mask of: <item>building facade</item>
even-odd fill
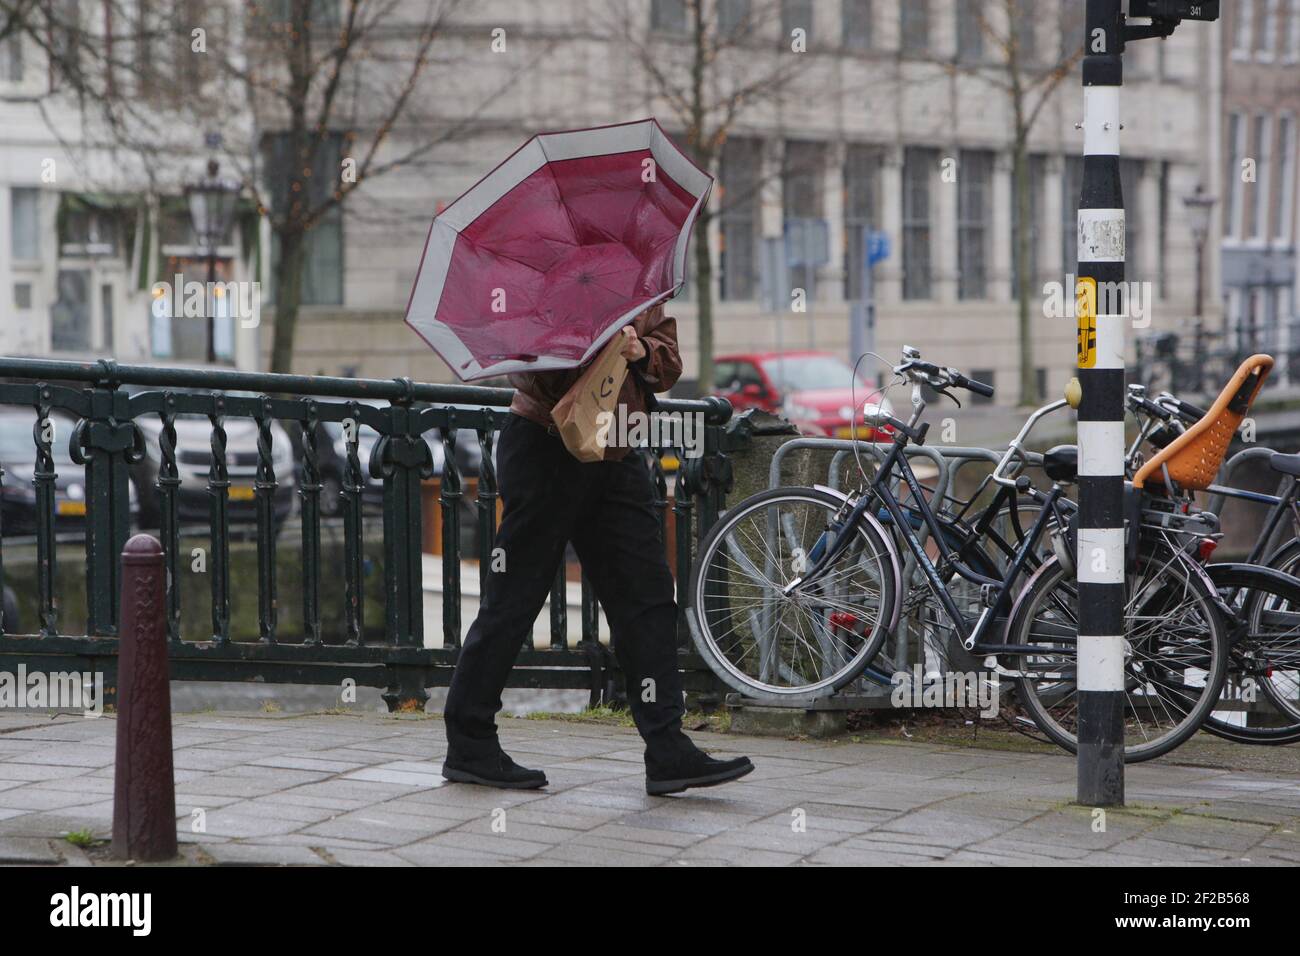
[[[1057,394],[1073,368],[1074,320],[1043,312],[1067,284],[1075,262],[1075,214],[1082,169],[1082,96],[1074,54],[1082,44],[1082,2],[1057,0],[1005,4],[954,0],[703,0],[708,30],[722,49],[706,79],[712,128],[725,130],[715,156],[710,237],[715,353],[815,347],[849,357],[850,316],[860,295],[865,234],[886,236],[890,254],[874,267],[875,351],[893,361],[904,343],[996,384],[1002,404],[1018,400],[1020,338],[1015,295],[1011,71],[1038,89],[1058,66],[1068,73],[1037,111],[1027,135],[1034,370],[1045,394]],[[294,360],[295,370],[446,381],[454,376],[402,323],[430,218],[534,133],[656,116],[673,135],[685,137],[689,117],[681,97],[690,77],[693,19],[686,0],[480,0],[458,7],[409,111],[383,142],[380,159],[401,157],[391,172],[367,182],[312,237]],[[127,232],[135,250],[97,259],[84,282],[64,274],[81,270],[75,233],[58,236],[64,192],[100,192],[93,179],[41,183],[39,159],[57,151],[32,105],[9,96],[0,70],[0,119],[31,141],[0,145],[0,239],[13,250],[0,261],[0,282],[16,302],[0,350],[70,354],[110,349],[122,359],[165,359],[139,276],[157,272],[158,251],[138,251],[145,231],[158,243],[162,219]],[[1124,183],[1129,223],[1129,275],[1150,290],[1140,321],[1148,329],[1184,329],[1192,311],[1195,255],[1182,198],[1219,179],[1219,86],[1219,27],[1187,23],[1170,40],[1135,43],[1126,57]],[[266,278],[272,253],[264,223],[237,228],[226,248],[231,275]],[[688,380],[697,374],[697,289],[688,288],[669,309],[679,320]],[[232,349],[238,364],[264,363],[270,346],[269,322],[259,332],[235,331]],[[1212,323],[1219,315],[1218,261],[1211,255],[1204,275]],[[114,288],[110,338],[98,298],[104,285]],[[1014,35],[1018,61],[1009,64],[1003,42]],[[165,240],[179,260],[197,251]],[[94,300],[79,313],[58,304]],[[207,130],[198,125],[186,133],[197,144]],[[728,99],[755,76],[749,95]],[[186,161],[201,167],[201,148]]]
[[[1300,350],[1297,296],[1297,220],[1300,216],[1300,133],[1300,0],[1242,0],[1224,6],[1222,153],[1221,206],[1221,254],[1225,346],[1241,353],[1264,351],[1289,359]],[[1279,365],[1279,375],[1293,385],[1299,380],[1291,360]]]

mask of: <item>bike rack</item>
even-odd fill
[[[792,440],[780,446],[774,454],[769,470],[769,489],[780,487],[783,462],[792,451],[835,451],[829,466],[825,487],[840,492],[840,473],[851,456],[856,462],[855,449],[860,453],[864,448],[882,462],[892,447],[892,442],[868,442],[845,439],[806,437]],[[997,465],[1007,450],[964,446],[910,445],[903,451],[910,457],[926,457],[936,466],[937,474],[933,495],[934,500],[943,501],[961,469],[977,461]],[[865,676],[822,701],[837,700],[843,706],[878,705],[880,700],[889,697],[890,689]],[[896,662],[910,662],[912,651],[907,616],[901,615],[894,636]],[[908,593],[918,580],[919,569],[915,557],[908,552],[901,573],[904,590],[898,600],[905,601]],[[1025,451],[1025,467],[1041,465],[1042,455]],[[916,533],[922,545],[928,541],[929,528],[923,523]],[[769,517],[769,554],[773,553],[776,530]],[[769,580],[775,570],[768,567]]]

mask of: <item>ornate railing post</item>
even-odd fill
[[[78,424],[69,442],[69,454],[74,463],[85,467],[87,622],[87,634],[110,635],[116,633],[119,612],[118,559],[129,535],[130,505],[128,462],[140,462],[144,453],[143,436],[131,420],[126,394],[118,389],[114,374],[114,362],[100,361],[105,376],[87,391],[90,414]]]
[[[462,496],[462,481],[456,458],[456,439],[455,412],[448,410],[448,425],[440,429],[440,438],[443,449],[443,467],[439,485],[442,522],[442,593],[443,645],[450,648],[459,647],[461,630],[460,504]]]
[[[271,426],[273,419],[269,397],[263,395],[256,423],[258,432],[256,477],[254,482],[257,541],[259,610],[259,631],[261,642],[275,643],[278,623],[277,576],[277,530],[275,522],[275,495],[278,485],[274,467],[274,453]]]
[[[230,484],[226,457],[227,435],[224,425],[224,396],[214,393],[212,397],[213,407],[209,417],[212,430],[210,441],[211,456],[207,489],[209,498],[211,554],[208,563],[208,570],[211,580],[213,641],[225,644],[230,640],[229,560],[229,532],[228,499]]]
[[[349,405],[349,418],[343,423],[346,458],[346,466],[343,489],[345,499],[344,520],[345,610],[347,629],[347,644],[360,645],[364,639],[364,545],[362,529],[364,478],[359,458],[360,406],[352,401]]]
[[[300,487],[302,540],[302,588],[304,643],[319,644],[322,639],[320,612],[320,497],[322,488],[317,445],[319,425],[317,404],[313,401],[308,403],[307,416],[302,428],[302,482]]]
[[[384,536],[387,640],[401,648],[419,649],[423,647],[423,576],[422,561],[421,480],[433,475],[432,452],[419,431],[420,414],[412,406],[414,386],[409,379],[398,379],[407,394],[388,406],[388,431],[375,446],[370,460],[371,474],[384,480]],[[425,688],[426,668],[420,664],[399,662],[389,665],[390,683],[383,696],[390,709],[422,709],[429,696]]]
[[[175,424],[175,394],[168,390],[163,396],[164,410],[160,413],[161,427],[158,438],[159,446],[159,470],[156,482],[159,495],[159,527],[167,572],[167,628],[169,640],[175,642],[181,641],[180,560],[179,553],[180,545],[177,491],[181,484],[177,462],[177,436]]]
[[[53,458],[53,443],[56,439],[54,423],[50,420],[51,408],[49,401],[51,394],[42,382],[38,387],[40,402],[36,407],[37,415],[33,428],[36,456],[33,481],[36,501],[37,591],[40,632],[43,637],[57,636],[57,612],[54,589],[57,565],[57,548],[55,540],[55,483],[57,475]]]

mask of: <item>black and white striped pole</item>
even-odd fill
[[[1082,69],[1084,92],[1084,166],[1078,218],[1078,270],[1077,274],[1078,368],[1079,523],[1077,543],[1078,631],[1077,657],[1078,735],[1077,802],[1094,807],[1122,806],[1124,799],[1124,604],[1125,580],[1123,508],[1124,482],[1125,348],[1124,300],[1115,294],[1125,279],[1125,215],[1119,168],[1120,97],[1122,82],[1123,20],[1120,0],[1087,0],[1085,50]]]

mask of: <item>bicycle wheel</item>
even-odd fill
[[[1159,544],[1145,548],[1128,583],[1125,613],[1125,762],[1138,762],[1168,753],[1195,733],[1217,702],[1226,674],[1229,653],[1226,631],[1212,587],[1190,559]],[[1019,698],[1041,730],[1064,749],[1077,753],[1077,594],[1075,582],[1053,555],[1027,585],[1020,607],[1008,627],[1008,644],[1043,645],[1043,653],[1016,656],[1016,668],[1026,674],[1017,680]]]
[[[845,509],[841,498],[812,488],[778,488],[759,493],[731,508],[705,539],[690,580],[686,612],[698,650],[712,670],[729,686],[754,699],[777,699],[822,696],[833,692],[857,677],[881,647],[893,622],[897,599],[896,562],[892,544],[869,522],[861,521],[851,542],[814,584],[787,593],[785,587],[804,574],[833,535],[832,525]]]
[[[1235,742],[1276,745],[1300,741],[1300,690],[1295,679],[1300,662],[1300,581],[1275,569],[1234,564],[1212,564],[1205,568],[1224,602],[1233,612],[1227,622],[1230,651],[1228,673],[1219,702],[1203,724],[1205,731]]]

